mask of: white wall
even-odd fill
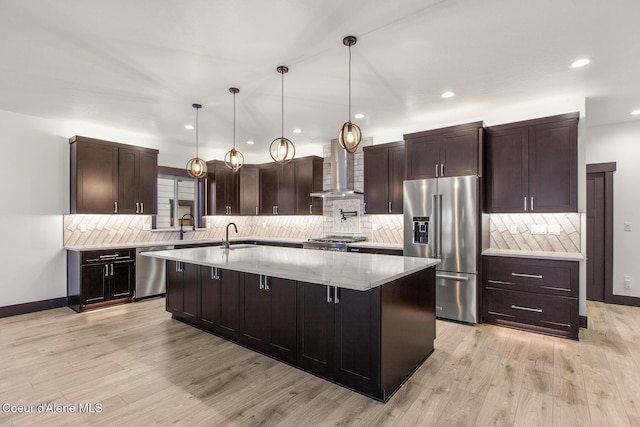
[[[614,174],[614,222],[613,291],[614,295],[620,295],[640,297],[640,254],[639,241],[637,235],[640,231],[640,121],[594,127],[588,127],[588,137],[586,157],[587,163],[616,162],[617,170]],[[626,274],[632,277],[632,290],[624,290],[623,278]],[[623,227],[625,222],[632,223],[632,232],[626,232]]]
[[[69,138],[75,134],[155,148],[163,144],[146,137],[76,122],[42,119],[8,112],[0,110],[0,127],[2,134],[0,164],[0,234],[2,241],[0,248],[0,307],[66,296],[66,254],[63,248],[63,214],[69,213]]]

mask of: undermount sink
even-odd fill
[[[237,249],[254,248],[257,246],[253,244],[231,244],[229,248],[228,249],[224,247],[224,245],[220,247],[220,249],[225,250],[233,250]]]

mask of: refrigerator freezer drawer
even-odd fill
[[[477,286],[476,275],[472,274],[465,274],[437,271],[436,274],[436,316],[442,318],[470,323],[477,323]]]

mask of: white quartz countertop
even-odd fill
[[[577,252],[559,252],[537,251],[511,250],[499,249],[487,249],[482,251],[482,255],[492,256],[515,257],[545,259],[557,260],[580,261],[585,259],[581,253]]]
[[[147,256],[238,271],[338,287],[365,291],[440,263],[439,259],[431,259],[385,255],[342,252],[255,245],[231,245],[230,250],[219,247],[207,247],[148,252],[141,253]]]

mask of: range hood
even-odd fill
[[[330,185],[329,189],[321,192],[315,192],[310,194],[311,197],[317,197],[334,198],[358,194],[362,194],[362,192],[358,192],[354,190],[354,167],[353,154],[348,152],[341,147],[337,139],[331,141]]]

